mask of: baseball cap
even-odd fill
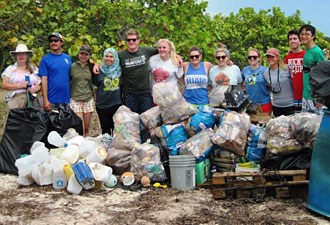
[[[267,50],[266,55],[275,56],[279,56],[280,54],[279,50],[278,50],[275,48],[269,48],[271,49]]]
[[[87,45],[82,45],[80,49],[79,48],[79,52],[85,52],[91,55],[91,47]]]
[[[51,37],[55,37],[60,38],[63,42],[63,38],[61,34],[57,32],[55,32],[51,33],[48,37],[48,39],[49,41]]]

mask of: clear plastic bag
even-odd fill
[[[138,144],[141,142],[140,139],[140,123],[139,114],[132,112],[128,107],[124,106],[120,106],[116,112],[113,117],[114,123],[114,136],[112,142],[112,146],[118,149],[122,149],[131,150]]]
[[[159,106],[156,106],[146,111],[140,115],[141,120],[144,126],[148,129],[153,129],[162,124],[162,121],[161,114]]]
[[[193,114],[198,112],[198,110],[185,100],[179,90],[178,86],[172,83],[168,83],[158,83],[153,86],[153,99],[156,104],[160,107],[161,115],[165,124],[172,124],[180,122],[188,118]]]
[[[245,148],[247,140],[247,134],[251,124],[249,116],[245,113],[238,113],[234,111],[229,112],[224,112],[219,127],[216,131],[212,138],[213,143],[214,143],[225,149],[229,150],[238,155],[241,156],[245,155]]]
[[[164,167],[160,159],[160,153],[159,148],[154,145],[148,143],[144,143],[136,146],[133,150],[131,154],[131,162],[130,160],[131,167],[131,171],[134,175],[136,179],[136,180],[140,180],[143,176],[145,176],[149,177],[151,181],[163,181],[166,179],[166,175]]]

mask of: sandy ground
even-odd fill
[[[39,224],[95,224],[99,225],[108,224],[139,224],[143,225],[162,224],[229,224],[240,225],[244,224],[273,225],[307,225],[330,224],[327,219],[306,210],[306,198],[284,199],[276,199],[269,197],[263,200],[247,199],[214,200],[210,189],[200,189],[192,191],[178,191],[171,189],[153,188],[136,191],[125,190],[120,187],[112,189],[103,187],[99,190],[91,190],[83,192],[79,195],[70,194],[65,191],[56,191],[50,186],[40,186],[34,185],[26,187],[17,185],[17,176],[0,173],[0,224]]]

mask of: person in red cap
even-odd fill
[[[53,106],[59,104],[70,104],[70,81],[69,77],[72,60],[70,56],[62,52],[63,43],[63,39],[61,34],[55,32],[48,36],[51,51],[47,55],[43,57],[40,63],[39,74],[38,74],[41,78],[42,91],[43,99],[43,106],[46,111],[50,111]]]
[[[294,108],[293,90],[292,88],[291,77],[289,71],[285,68],[284,64],[281,59],[280,52],[275,48],[270,48],[266,53],[267,63],[268,61],[269,67],[265,71],[263,75],[268,85],[270,90],[273,97],[272,101],[273,109],[273,114],[276,118],[281,115],[290,115],[295,113]]]

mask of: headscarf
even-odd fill
[[[113,79],[117,77],[120,77],[122,72],[119,61],[118,54],[114,48],[109,48],[104,51],[104,52],[100,69],[102,73],[109,77],[110,77]],[[104,58],[108,53],[112,53],[112,54],[114,57],[114,63],[110,65],[108,65],[104,62]]]

